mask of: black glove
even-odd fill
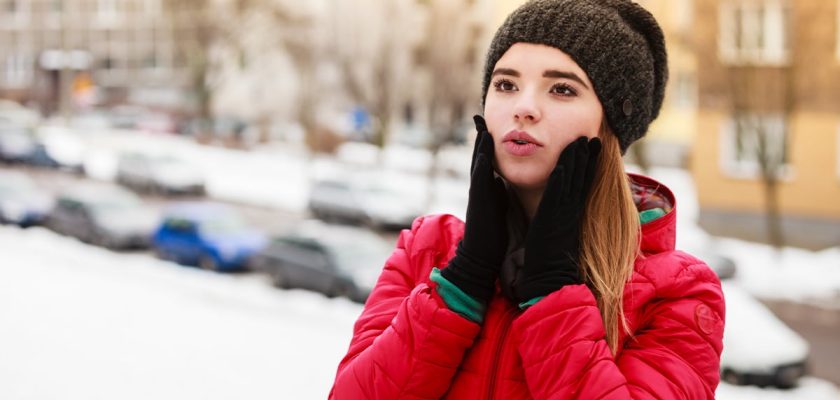
[[[579,268],[581,221],[585,208],[587,196],[592,184],[601,147],[600,139],[596,138],[589,140],[585,137],[580,137],[565,148],[550,176],[536,213],[531,222],[525,240],[524,264],[518,272],[513,285],[515,298],[520,303],[552,293],[565,285],[582,283]]]
[[[480,301],[487,302],[493,295],[496,281],[502,262],[507,250],[507,239],[508,234],[506,225],[507,195],[503,181],[494,175],[493,163],[494,157],[494,143],[483,118],[477,114],[474,118],[477,132],[471,167],[471,178],[464,236],[458,245],[455,255],[450,261],[448,266],[441,271],[441,275],[469,295]]]

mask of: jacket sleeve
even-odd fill
[[[348,352],[339,364],[336,378],[329,399],[438,399],[446,392],[467,348],[471,346],[480,326],[448,309],[425,280],[417,278],[429,276],[436,253],[431,249],[412,250],[418,236],[425,235],[422,231],[435,230],[434,223],[425,224],[422,217],[413,223],[411,231],[403,231],[393,253],[386,262],[378,281],[356,323]]]
[[[705,264],[695,259],[695,263],[685,265],[659,278],[660,282],[649,278],[639,285],[652,285],[656,289],[646,288],[654,295],[637,311],[639,319],[633,335],[620,344],[617,356],[613,357],[606,342],[604,327],[593,292],[585,285],[567,286],[551,294],[524,312],[514,323],[518,350],[522,359],[527,383],[533,397],[541,399],[713,399],[719,380],[719,369],[725,312],[723,296],[718,278]]]

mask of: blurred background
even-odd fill
[[[398,235],[418,215],[446,212],[462,217],[465,212],[474,115],[480,112],[481,71],[487,46],[504,17],[523,2],[508,0],[0,0],[0,270],[0,399],[136,399],[325,398],[352,334],[352,325]],[[634,145],[626,159],[628,170],[652,175],[675,191],[679,204],[678,247],[705,259],[722,279],[728,305],[719,399],[840,399],[840,116],[840,0],[647,0],[639,2],[656,16],[666,34],[671,72],[663,109],[646,138]]]

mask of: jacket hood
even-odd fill
[[[676,241],[676,200],[671,190],[661,183],[649,177],[637,174],[628,174],[637,208],[640,212],[655,207],[662,208],[665,214],[641,226],[642,237],[640,246],[643,254],[648,255],[674,250]]]

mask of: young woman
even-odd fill
[[[450,215],[422,216],[400,238],[355,326],[349,351],[340,364],[330,399],[713,399],[718,382],[724,318],[724,302],[718,278],[701,260],[675,250],[675,200],[669,189],[649,178],[624,173],[622,155],[631,143],[643,136],[661,107],[667,75],[663,34],[650,13],[628,0],[534,0],[512,13],[495,35],[488,53],[483,82],[485,119],[476,116],[477,139],[474,151],[466,223]]]

